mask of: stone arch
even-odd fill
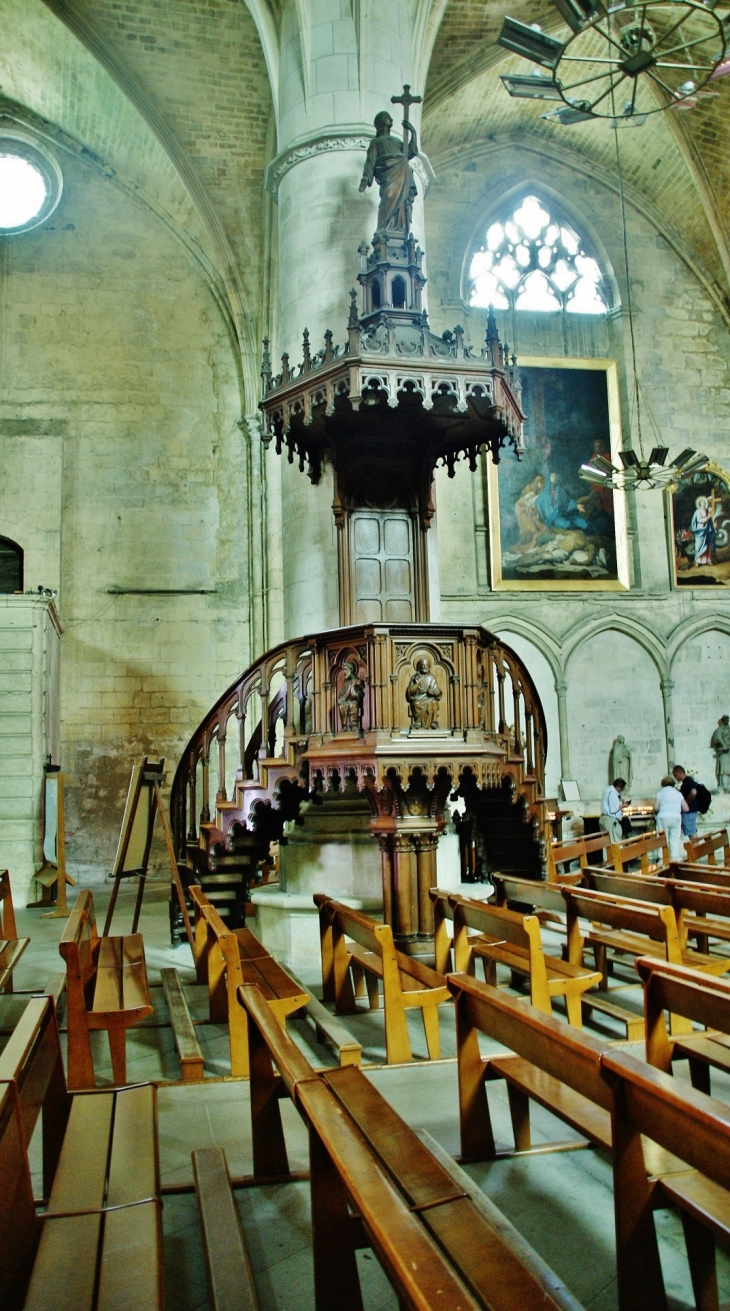
[[[609,758],[613,741],[619,733],[623,734],[633,753],[632,795],[638,798],[654,795],[666,766],[667,743],[662,688],[664,665],[661,650],[641,625],[609,618],[586,626],[587,631],[575,633],[566,661],[567,717],[571,738],[571,767],[584,799],[593,809],[609,779]]]
[[[710,788],[715,787],[714,755],[710,747],[710,738],[720,716],[730,712],[730,617],[708,615],[683,624],[672,636],[671,674],[673,687],[674,729],[673,759]]]
[[[636,620],[615,614],[608,614],[587,623],[580,621],[569,631],[563,644],[564,666],[567,675],[570,663],[575,653],[589,640],[603,632],[614,630],[630,638],[645,650],[655,664],[660,679],[665,679],[668,675],[666,646],[652,631]]]

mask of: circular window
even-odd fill
[[[10,235],[30,230],[46,220],[58,204],[62,188],[62,176],[57,162],[39,143],[19,132],[2,132],[0,134],[0,236]]]

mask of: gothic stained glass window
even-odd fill
[[[601,268],[585,242],[574,229],[551,215],[545,203],[530,193],[502,218],[491,222],[485,232],[483,242],[472,256],[468,270],[469,284],[468,300],[471,306],[549,312],[564,310],[569,313],[600,315],[607,313],[609,306],[608,291]]]

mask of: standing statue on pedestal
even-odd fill
[[[407,688],[406,695],[413,728],[430,729],[438,727],[437,716],[442,692],[431,670],[431,663],[427,657],[421,657],[415,662],[414,671]]]
[[[377,134],[370,142],[359,190],[361,193],[375,181],[379,186],[380,198],[377,225],[379,231],[394,230],[410,233],[413,203],[417,190],[409,161],[418,154],[417,134],[408,120],[409,104],[420,102],[421,97],[411,96],[407,84],[402,97],[392,97],[393,103],[403,103],[405,116],[403,121],[404,137],[402,142],[391,135],[393,120],[388,111],[382,111],[375,117],[374,124]]]
[[[358,676],[358,667],[355,661],[346,660],[343,667],[343,679],[338,698],[338,706],[340,715],[342,731],[357,731],[360,727],[364,694],[364,681]]]
[[[724,792],[730,791],[730,718],[727,714],[718,719],[718,725],[711,737],[710,745],[715,754],[716,762],[716,776],[718,789]]]
[[[613,744],[610,755],[609,778],[609,783],[618,777],[625,780],[627,790],[630,790],[632,781],[632,750],[626,743],[624,735],[618,735]]]

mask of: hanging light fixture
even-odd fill
[[[628,0],[606,8],[601,0],[552,0],[570,31],[563,40],[542,31],[538,24],[529,25],[506,16],[497,44],[550,71],[544,82],[545,99],[563,99],[565,110],[545,115],[564,125],[606,118],[614,128],[620,118],[639,127],[650,113],[691,108],[716,91],[702,88],[730,72],[730,20],[715,13],[715,0]],[[510,95],[538,95],[512,87],[516,79],[502,78]],[[617,96],[624,109],[616,113],[614,103]]]

